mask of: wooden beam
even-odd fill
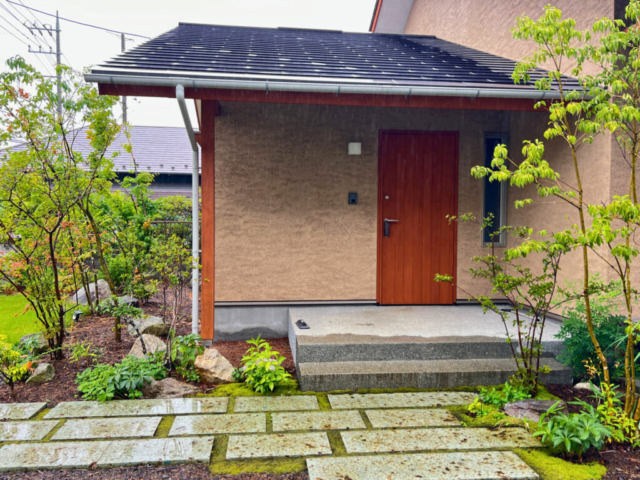
[[[215,294],[215,124],[216,102],[212,100],[203,100],[201,111],[202,130],[200,135],[201,155],[202,224],[201,233],[201,262],[202,268],[201,273],[202,281],[201,296],[202,300],[201,321],[201,335],[204,340],[213,340],[215,330],[214,326]]]
[[[247,90],[227,89],[185,88],[185,97],[195,99],[246,102],[356,106],[445,109],[533,111],[536,100],[526,99],[495,98],[483,97],[474,98],[468,97],[418,96],[358,94],[348,94],[293,92]],[[175,89],[171,87],[161,87],[129,85],[99,84],[99,93],[103,95],[159,97],[175,98]]]

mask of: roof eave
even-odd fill
[[[84,76],[87,82],[102,84],[127,85],[135,85],[155,87],[174,87],[181,85],[198,89],[229,89],[269,91],[317,93],[385,95],[466,97],[475,98],[479,97],[496,98],[530,99],[535,100],[560,98],[560,93],[554,90],[546,91],[540,91],[530,87],[495,87],[473,86],[456,87],[448,86],[415,86],[411,87],[396,85],[362,84],[343,84],[335,82],[318,83],[281,80],[274,81],[264,80],[238,80],[209,78],[203,79],[170,76],[156,77],[113,75],[97,73],[89,73]]]

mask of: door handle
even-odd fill
[[[385,218],[384,221],[384,237],[389,237],[390,231],[390,224],[393,223],[398,223],[398,220],[396,219],[389,219]]]

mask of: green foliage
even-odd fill
[[[184,298],[185,290],[189,283],[193,261],[189,247],[183,239],[174,234],[168,237],[159,237],[150,249],[150,267],[159,281],[160,288],[163,298],[163,317],[167,319],[167,314],[170,313],[171,321],[176,321],[180,307]],[[171,306],[168,305],[167,292],[171,292]]]
[[[102,355],[100,351],[97,348],[93,347],[93,344],[89,342],[84,341],[82,342],[78,342],[70,346],[71,353],[70,358],[70,362],[79,362],[83,361],[86,363],[86,367],[89,368],[92,361],[98,360]]]
[[[197,357],[204,352],[204,348],[201,344],[201,337],[196,334],[191,334],[184,336],[179,336],[172,339],[171,346],[171,362],[175,365],[177,373],[183,378],[189,381],[196,382],[200,380],[198,373],[195,370],[194,363]]]
[[[486,255],[471,258],[479,266],[469,269],[473,277],[485,280],[492,285],[492,295],[479,296],[458,288],[480,303],[485,313],[492,312],[500,316],[506,331],[507,340],[517,367],[517,372],[512,378],[512,383],[518,383],[534,395],[537,393],[539,375],[550,371],[548,367],[541,366],[542,336],[549,313],[563,303],[579,296],[560,286],[558,280],[561,258],[573,248],[571,242],[566,242],[563,236],[550,235],[545,231],[540,231],[534,238],[532,229],[525,227],[515,227],[505,226],[493,231],[493,215],[489,214],[480,224],[481,230],[489,230],[492,242],[486,247],[488,251]],[[518,246],[504,250],[500,257],[496,251],[495,242],[503,233],[512,235]],[[533,269],[518,262],[533,256],[541,264],[541,268]],[[508,310],[501,308],[493,301],[495,297],[506,298],[513,308]],[[451,282],[452,277],[436,273],[435,282]],[[459,216],[460,220],[478,223],[473,213]],[[450,217],[454,222],[459,217]]]
[[[609,387],[606,383],[601,383],[601,388],[597,388],[592,384],[593,397],[599,400],[596,409],[600,420],[606,427],[610,429],[611,434],[610,441],[625,444],[631,444],[635,449],[640,445],[640,438],[638,430],[638,422],[633,420],[625,411],[623,407],[623,395],[617,391],[617,387],[613,386]],[[573,403],[580,405],[585,409],[592,409],[590,405],[582,401],[578,401]]]
[[[564,348],[557,358],[564,364],[572,367],[574,377],[580,379],[587,377],[587,367],[598,364],[599,360],[594,350],[592,341],[588,329],[584,300],[579,300],[576,304],[563,312],[565,318],[556,337],[564,341]],[[615,299],[619,297],[619,290],[611,294],[604,294],[596,296],[592,299],[591,307],[594,333],[606,356],[612,373],[612,378],[624,377],[624,370],[619,366],[624,364],[625,349],[616,347],[615,342],[621,336],[625,336],[625,316],[618,313],[619,309]]]
[[[21,353],[13,348],[10,343],[5,342],[6,338],[4,335],[0,335],[0,378],[10,389],[12,397],[15,397],[14,384],[28,375],[31,365],[31,361],[25,361]]]
[[[540,417],[539,428],[533,435],[540,438],[543,444],[551,448],[554,452],[559,453],[567,457],[582,457],[583,453],[592,448],[600,451],[605,444],[606,439],[611,436],[611,430],[601,423],[598,414],[592,406],[584,404],[585,408],[581,413],[571,414],[560,413],[560,402],[559,401]]]
[[[128,356],[123,359],[121,363],[113,365],[102,364],[89,368],[78,374],[76,381],[78,385],[78,391],[82,394],[82,398],[86,400],[96,400],[102,402],[114,399],[132,399],[142,396],[141,388],[152,380],[163,380],[166,376],[166,371],[162,362],[162,354],[157,356],[140,359]]]
[[[531,396],[525,387],[521,385],[513,385],[507,381],[501,389],[496,389],[495,387],[490,390],[484,387],[480,390],[480,398],[484,403],[501,407],[508,403],[531,398]]]
[[[256,392],[263,393],[266,391],[272,391],[292,376],[281,365],[285,358],[284,356],[279,355],[279,352],[271,350],[270,344],[259,336],[247,342],[252,345],[241,360],[242,368],[246,383],[250,385]]]
[[[66,67],[61,67],[60,95],[64,107],[61,115],[57,111],[58,96],[54,82],[45,79],[19,56],[7,60],[7,69],[0,74],[0,110],[4,113],[0,127],[0,146],[20,139],[25,147],[18,151],[7,149],[0,152],[0,242],[11,246],[10,250],[0,257],[0,277],[24,297],[41,325],[55,357],[61,359],[66,327],[66,308],[64,299],[75,287],[75,272],[85,259],[86,252],[79,252],[77,243],[87,243],[86,223],[76,217],[78,210],[96,188],[108,184],[112,163],[106,151],[120,129],[110,110],[118,99],[99,95],[96,89]],[[89,139],[90,150],[86,155],[72,150],[74,130],[79,123],[86,125],[85,133]]]

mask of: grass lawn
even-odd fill
[[[39,331],[39,324],[33,311],[24,312],[28,302],[20,295],[0,295],[0,335],[5,335],[9,343],[15,343],[23,336],[27,334],[34,333]]]

